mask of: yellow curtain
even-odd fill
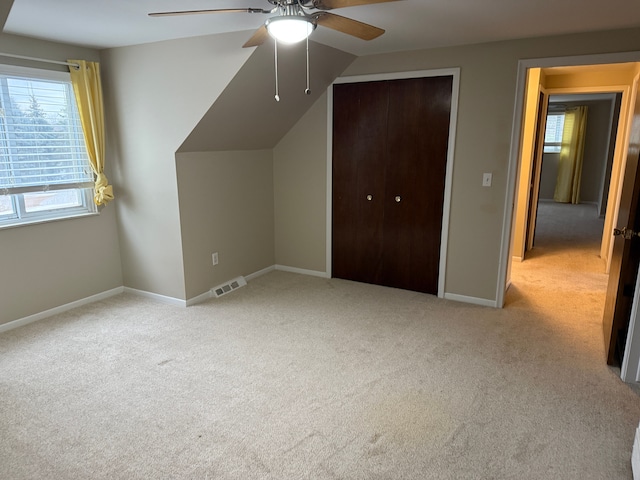
[[[555,202],[579,204],[580,199],[580,188],[584,150],[585,137],[587,117],[587,106],[579,106],[567,109],[565,116],[561,149],[554,198]]]
[[[99,63],[80,60],[68,60],[69,63],[79,64],[79,68],[71,66],[70,73],[85,139],[88,154],[91,166],[96,177],[94,191],[94,201],[96,205],[103,205],[114,199],[113,190],[104,173],[105,159],[105,140],[103,99]]]

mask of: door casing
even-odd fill
[[[510,154],[507,175],[507,185],[503,218],[503,228],[500,249],[500,260],[496,290],[496,306],[500,307],[504,306],[505,292],[509,285],[511,258],[511,243],[513,224],[514,205],[516,192],[518,169],[520,158],[520,150],[523,136],[522,131],[522,123],[527,73],[528,69],[567,66],[579,66],[624,63],[640,61],[640,52],[624,52],[618,53],[564,57],[531,59],[519,61],[516,85],[516,95],[514,109]]]
[[[528,219],[526,228],[525,243],[525,253],[533,248],[534,244],[538,205],[539,200],[543,153],[544,147],[544,138],[546,126],[546,120],[548,109],[549,96],[543,89],[539,93],[537,121],[535,128],[534,137],[535,145],[533,151],[533,165],[531,178],[529,183],[530,187],[528,212]]]

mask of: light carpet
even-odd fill
[[[607,276],[594,270],[600,261],[586,246],[586,258],[545,241],[541,223],[534,259],[515,265],[506,308],[494,309],[438,299],[433,296],[335,279],[323,279],[281,272],[268,273],[227,296],[185,309],[123,294],[0,335],[0,479],[590,479],[631,479],[630,457],[634,432],[640,418],[640,398],[605,365],[600,319]]]

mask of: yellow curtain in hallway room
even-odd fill
[[[584,148],[587,116],[587,106],[568,107],[565,114],[562,142],[554,198],[555,202],[578,204],[580,200],[580,187],[584,152]]]
[[[103,99],[99,63],[80,60],[68,60],[69,63],[78,64],[80,68],[70,67],[70,73],[85,139],[88,156],[93,170],[96,176],[94,191],[94,202],[98,205],[103,205],[114,199],[113,190],[104,173],[105,159],[105,136]]]

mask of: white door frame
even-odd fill
[[[496,294],[496,302],[498,306],[503,306],[507,283],[513,215],[521,138],[522,118],[527,69],[541,67],[593,65],[604,64],[634,62],[640,62],[640,52],[615,53],[581,56],[534,59],[519,61],[518,69],[509,165],[507,175],[507,185],[504,214],[498,282]],[[629,382],[640,382],[640,273],[639,271],[632,307],[631,316],[625,351],[620,373],[622,381]]]
[[[611,171],[621,173],[616,168],[623,164],[626,159],[625,154],[628,137],[628,112],[624,107],[630,100],[630,86],[613,84],[609,85],[602,84],[597,86],[581,87],[545,88],[544,91],[547,96],[560,95],[577,95],[610,94],[614,99],[616,94],[622,94],[622,107],[618,117],[618,123],[616,135],[615,149]],[[617,216],[616,200],[619,193],[619,188],[609,188],[608,193],[608,204],[605,217],[605,222],[601,237],[600,255],[606,262],[606,273],[609,273],[611,257],[613,250],[613,242],[604,234],[613,228],[612,224]],[[523,239],[527,238],[533,220],[529,219],[524,226],[526,232],[521,234]],[[520,249],[515,244],[510,246],[518,248],[512,258],[524,261],[524,254],[519,258]],[[532,248],[532,244],[522,244],[523,253]],[[609,185],[620,179],[618,175],[612,174]],[[522,135],[527,135],[526,130]],[[529,197],[528,201],[533,200]]]
[[[634,297],[630,317],[630,322],[626,341],[625,350],[621,367],[620,372],[621,379],[625,382],[632,383],[640,382],[640,320],[639,316],[640,304],[639,297],[640,299],[640,270],[635,287]]]
[[[332,274],[332,252],[331,248],[332,240],[332,154],[333,140],[332,136],[333,126],[333,85],[338,84],[416,78],[420,78],[440,76],[453,76],[448,145],[443,208],[443,217],[441,235],[439,275],[438,282],[438,297],[443,298],[445,294],[446,264],[448,241],[454,154],[458,108],[460,73],[460,68],[447,68],[439,69],[364,75],[348,76],[337,78],[328,89],[327,99],[328,103],[327,128],[327,179],[326,212],[327,216],[326,231],[326,272],[330,278]]]
[[[542,68],[562,66],[576,66],[636,62],[640,62],[640,52],[622,52],[618,53],[545,58],[522,60],[518,61],[518,68],[516,84],[516,91],[511,138],[511,144],[507,176],[507,184],[503,217],[503,228],[500,249],[500,257],[499,272],[496,289],[496,305],[500,307],[504,306],[505,292],[507,287],[512,228],[517,176],[520,154],[522,135],[521,131],[527,70],[531,68]]]

